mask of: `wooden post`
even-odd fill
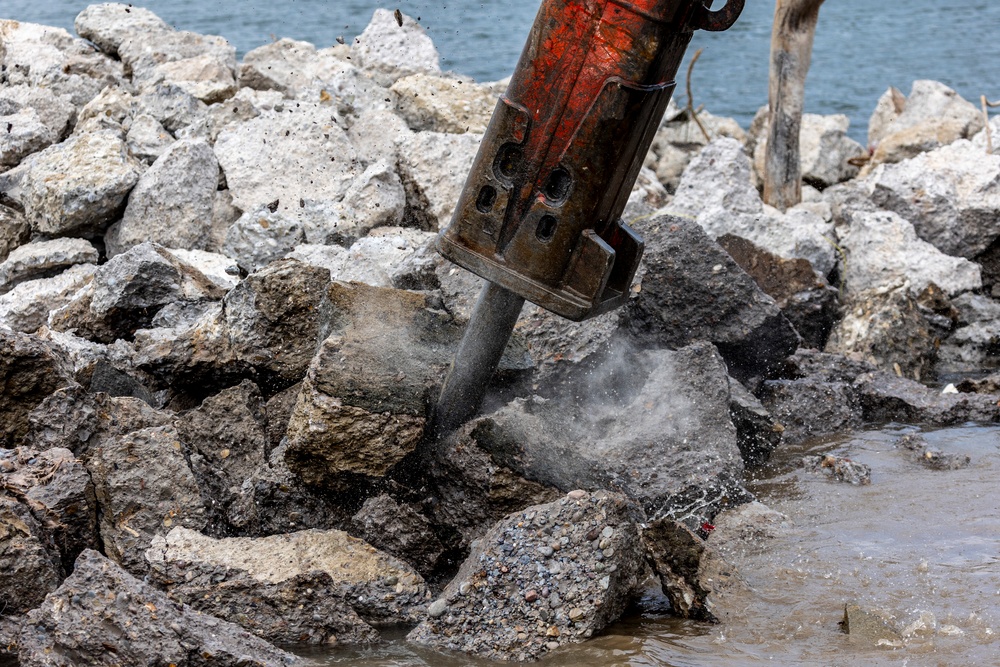
[[[783,211],[801,202],[801,175],[799,137],[804,106],[805,81],[810,65],[813,42],[821,0],[777,0],[772,32],[769,83],[769,128],[765,155],[764,186],[763,201]]]

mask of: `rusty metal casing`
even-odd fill
[[[744,0],[730,0],[721,10],[711,11],[699,0],[544,0],[506,92],[499,100],[449,227],[439,236],[438,249],[443,256],[478,275],[566,318],[580,320],[609,311],[624,303],[644,248],[641,238],[619,219],[675,85],[673,80],[695,29],[725,30],[738,18]]]

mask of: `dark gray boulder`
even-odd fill
[[[584,641],[618,618],[636,594],[644,571],[638,525],[645,518],[639,508],[621,495],[577,490],[552,503],[529,507],[504,518],[487,532],[438,599],[428,607],[426,618],[406,637],[409,641],[442,649],[456,650],[495,660],[522,661],[535,660],[565,644]]]
[[[435,447],[431,457],[431,472],[440,506],[435,509],[442,523],[450,523],[468,535],[476,535],[475,526],[496,513],[493,498],[518,500],[517,491],[527,500],[526,483],[537,484],[536,491],[611,488],[635,500],[651,518],[668,516],[696,528],[728,504],[739,504],[749,497],[741,482],[744,467],[734,425],[729,419],[731,384],[724,363],[711,344],[698,343],[679,350],[640,353],[626,362],[620,358],[614,372],[595,371],[562,396],[550,399],[518,399],[490,415],[477,419]]]
[[[186,412],[176,420],[175,426],[184,446],[191,469],[207,502],[209,517],[207,532],[214,535],[244,534],[255,529],[259,522],[254,514],[246,514],[239,510],[246,506],[243,483],[266,466],[271,447],[266,435],[267,420],[264,402],[258,387],[252,381],[246,380],[239,385],[225,390],[207,399],[196,409]]]
[[[23,447],[13,450],[0,450],[0,494],[20,501],[29,510],[41,529],[37,537],[57,551],[61,566],[66,572],[70,571],[78,555],[86,548],[97,548],[99,543],[97,531],[97,504],[93,484],[84,466],[67,449],[55,448],[41,452]]]
[[[846,382],[828,381],[813,377],[791,380],[766,380],[758,392],[763,405],[781,426],[783,440],[790,445],[812,438],[847,431],[860,427],[864,422],[860,403],[852,386]]]
[[[175,665],[179,667],[283,667],[306,663],[292,655],[280,650],[233,624],[195,611],[172,600],[151,585],[134,578],[114,563],[94,551],[86,550],[78,559],[73,573],[40,607],[29,614],[20,634],[18,660],[22,667],[74,667],[78,665]]]
[[[876,425],[892,422],[947,425],[969,422],[992,423],[1000,420],[999,398],[993,386],[982,387],[988,393],[945,393],[894,373],[880,371],[867,361],[811,350],[801,350],[786,360],[777,379],[765,381],[757,393],[763,405],[784,428],[783,438],[787,442],[800,442],[806,439],[845,431],[867,425]]]
[[[762,404],[759,400],[737,381],[730,380],[730,393],[729,416],[736,430],[737,442],[744,463],[748,468],[762,465],[768,461],[773,451],[781,444],[784,427]]]
[[[990,423],[1000,421],[1000,407],[997,395],[979,394],[946,394],[909,379],[886,373],[871,373],[859,376],[853,386],[861,406],[865,420],[872,423],[898,422],[941,425],[960,424],[966,422]]]
[[[764,292],[773,298],[780,309],[801,337],[803,346],[823,349],[835,322],[840,316],[838,291],[829,285],[824,277],[818,274],[806,258],[786,259],[759,247],[749,240],[728,233],[716,240]]]
[[[405,561],[427,576],[435,570],[445,549],[428,518],[408,504],[402,504],[386,493],[367,499],[361,508],[350,520],[355,534],[377,548]]]
[[[630,338],[642,347],[665,347],[677,349],[695,341],[709,341],[715,344],[725,360],[731,375],[741,381],[766,374],[799,346],[799,337],[774,300],[762,291],[738,264],[693,221],[671,216],[660,216],[636,223],[636,229],[647,241],[641,278],[634,290],[638,294],[627,302],[622,311],[622,326]]]
[[[257,469],[232,492],[232,501],[226,510],[225,521],[233,535],[255,535],[266,536],[286,533],[291,530],[343,528],[349,524],[351,515],[362,501],[359,496],[330,493],[324,489],[305,485],[299,476],[290,471],[285,461],[285,445],[279,445],[273,449],[264,465]]]
[[[43,527],[25,504],[5,493],[0,496],[0,602],[3,606],[6,614],[24,613],[38,606],[60,583],[64,575],[58,551],[49,543]]]
[[[173,427],[154,427],[107,439],[92,454],[87,466],[92,476],[101,510],[100,534],[107,555],[132,573],[145,574],[147,564],[143,555],[154,535],[167,533],[174,526],[183,526],[197,530],[203,529],[207,522],[207,506],[184,454],[180,435]]]
[[[0,387],[4,387],[0,396],[0,447],[10,447],[18,445],[28,430],[28,414],[48,396],[61,387],[72,384],[71,371],[66,362],[54,347],[32,336],[0,328]]]
[[[70,450],[76,456],[84,460],[107,439],[151,427],[164,426],[174,418],[171,413],[154,409],[142,400],[131,397],[112,397],[105,393],[91,393],[78,384],[73,384],[57,390],[42,401],[27,417],[28,427],[24,440],[25,445],[40,450],[58,447]]]

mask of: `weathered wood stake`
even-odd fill
[[[799,136],[804,105],[805,81],[810,65],[813,42],[821,0],[777,0],[772,32],[769,83],[769,127],[765,157],[764,189],[763,198],[766,203],[783,211],[801,202],[801,174]]]

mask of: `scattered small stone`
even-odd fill
[[[838,457],[830,455],[810,456],[803,457],[801,462],[803,467],[812,472],[822,473],[836,481],[849,483],[855,485],[867,485],[871,483],[871,469],[868,465],[853,461],[848,458]]]
[[[856,603],[847,603],[845,607],[843,620],[839,623],[845,633],[851,635],[852,639],[876,645],[901,646],[901,635],[891,627],[883,617],[871,610],[867,609]]]
[[[528,590],[524,596],[525,601],[529,603],[534,603],[538,598],[538,593],[534,590]]]
[[[923,465],[928,468],[936,470],[955,470],[967,467],[971,462],[971,458],[967,455],[945,452],[929,445],[921,435],[916,433],[902,435],[896,442],[896,446],[910,452],[913,457]]]

